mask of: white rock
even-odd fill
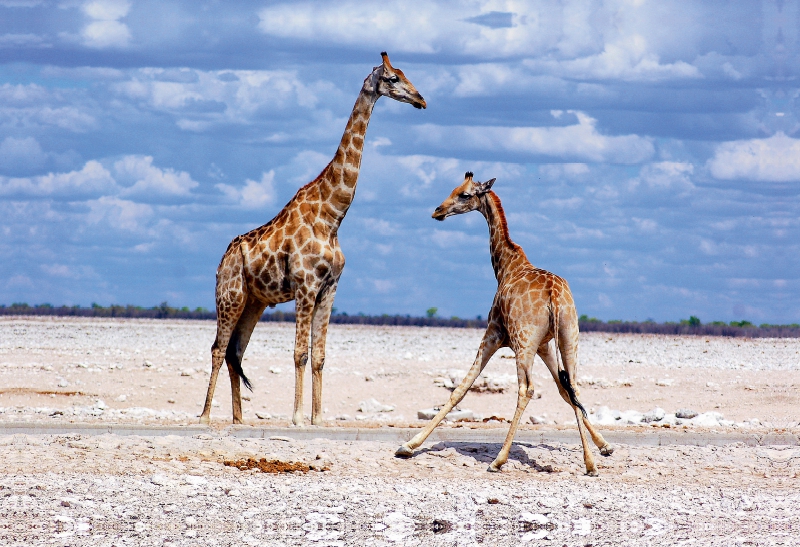
[[[643,413],[639,412],[635,410],[628,410],[620,413],[620,421],[624,424],[638,424],[642,422]]]
[[[643,415],[641,421],[645,423],[658,422],[662,420],[665,416],[665,410],[659,407],[657,407],[649,412]]]
[[[371,398],[360,402],[359,405],[358,410],[363,413],[390,412],[394,410],[394,406],[389,405],[385,405],[379,402],[375,398]]]
[[[674,379],[666,378],[662,378],[664,379],[657,379],[655,383],[657,386],[668,387],[673,385],[674,381]]]
[[[125,402],[127,398],[127,395],[123,394],[123,395],[118,396],[115,400],[119,402]]]
[[[599,425],[612,425],[617,423],[621,418],[621,413],[617,410],[612,411],[608,406],[600,406],[595,412],[589,415],[589,419],[591,423]]]
[[[268,420],[272,418],[272,417],[269,413],[256,411],[255,414],[258,419],[264,420]]]
[[[187,377],[191,376],[196,372],[195,369],[191,368],[186,368],[181,371],[181,376]]]
[[[68,387],[69,385],[68,381],[67,380],[62,378],[63,379],[60,379],[57,385],[59,386],[57,387]]]
[[[275,366],[271,366],[270,368],[269,366],[269,371],[274,374],[280,374],[282,371],[283,370],[279,367]]]
[[[445,419],[452,422],[467,421],[471,421],[475,419],[474,413],[470,410],[453,410],[446,415]],[[440,409],[434,408],[417,411],[417,415],[418,419],[429,420],[436,416]]]
[[[707,427],[718,427],[723,417],[722,413],[711,411],[700,414],[694,418],[683,423],[690,424],[694,426]]]

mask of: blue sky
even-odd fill
[[[421,314],[435,305],[443,316],[486,316],[496,287],[489,261],[486,223],[477,212],[436,223],[429,214],[470,169],[480,181],[495,177],[513,237],[535,264],[568,279],[580,313],[605,319],[674,320],[687,317],[779,323],[800,321],[800,112],[798,108],[800,1],[528,1],[236,2],[105,0],[72,1],[0,0],[0,303],[111,304],[213,306],[215,268],[230,239],[271,219],[298,189],[330,162],[363,80],[386,50],[428,101],[427,111],[381,98],[369,128],[356,199],[339,232],[347,262],[335,303],[342,312]]]

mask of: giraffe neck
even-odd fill
[[[356,186],[360,169],[366,132],[374,106],[379,96],[376,91],[378,79],[384,67],[380,66],[368,76],[356,101],[336,153],[327,170],[327,175],[319,179],[320,193],[326,205],[322,209],[321,214],[330,225],[337,228],[345,216],[355,196]]]
[[[486,219],[489,227],[491,261],[498,284],[506,277],[512,273],[520,266],[529,262],[523,250],[510,239],[505,214],[500,199],[492,190],[481,196],[481,203],[479,210]]]

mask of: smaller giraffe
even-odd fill
[[[578,335],[578,318],[569,286],[562,278],[532,265],[521,248],[511,240],[500,199],[491,189],[495,178],[483,183],[473,180],[472,172],[467,172],[464,180],[434,212],[433,218],[442,222],[447,217],[478,210],[484,215],[489,226],[491,262],[499,285],[488,318],[488,325],[473,365],[461,383],[454,391],[449,400],[422,431],[395,451],[398,457],[410,457],[451,410],[460,402],[495,352],[502,347],[509,347],[515,352],[518,381],[518,399],[515,413],[503,446],[487,470],[497,473],[507,461],[513,439],[521,417],[534,392],[533,365],[536,354],[541,357],[550,371],[564,400],[574,408],[582,445],[587,475],[597,476],[597,469],[586,438],[585,427],[603,456],[609,456],[614,449],[591,424],[579,400],[576,382]],[[548,342],[554,339],[555,351]],[[563,364],[558,359],[559,349]]]

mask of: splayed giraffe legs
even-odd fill
[[[483,338],[474,363],[463,380],[456,388],[448,401],[422,431],[398,448],[394,455],[407,458],[413,454],[413,450],[421,445],[436,427],[457,404],[461,401],[493,355],[501,345],[503,338],[501,330],[490,319],[490,324]]]

